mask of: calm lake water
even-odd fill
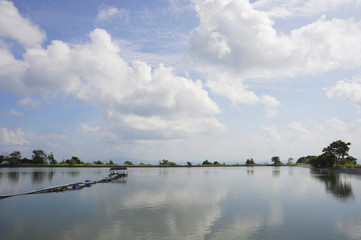
[[[0,240],[31,239],[183,239],[297,239],[324,240],[361,239],[361,176],[331,173],[299,167],[242,167],[220,168],[130,168],[128,178],[112,183],[102,183],[77,191],[19,196],[0,200]],[[23,192],[43,187],[75,182],[87,179],[95,180],[108,175],[108,168],[19,168],[17,169],[0,169],[0,195]]]

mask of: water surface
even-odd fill
[[[0,239],[161,239],[327,239],[361,239],[361,178],[356,175],[330,173],[299,167],[220,167],[218,168],[130,168],[128,178],[116,182],[99,184],[81,190],[58,193],[26,195],[0,200]],[[81,181],[88,179],[95,180],[107,175],[109,169],[103,168],[20,168],[16,169],[0,169],[0,195],[29,191],[43,187]]]

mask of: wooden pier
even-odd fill
[[[95,184],[100,183],[106,183],[126,177],[128,175],[127,168],[125,167],[113,167],[109,170],[109,174],[107,177],[103,178],[94,181],[88,180],[83,181],[85,182],[78,182],[69,184],[65,184],[56,186],[42,188],[32,191],[21,193],[5,195],[0,195],[0,199],[24,195],[35,194],[43,193],[60,192],[75,190],[79,190],[85,187],[90,187]]]

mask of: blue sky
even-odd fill
[[[260,163],[267,162],[277,154],[285,163],[289,157],[296,159],[302,156],[321,153],[323,147],[338,139],[351,142],[351,155],[361,159],[361,79],[360,75],[361,57],[361,0],[303,1],[269,0],[248,1],[244,0],[222,0],[102,1],[88,0],[70,1],[0,0],[0,153],[7,154],[18,149],[29,158],[33,149],[43,149],[48,153],[53,152],[57,160],[67,159],[74,155],[87,162],[112,159],[138,159],[155,163],[164,158],[180,163],[210,161],[243,163],[250,156]]]

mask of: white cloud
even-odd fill
[[[360,109],[361,109],[361,82],[357,80],[351,81],[346,81],[342,80],[335,83],[337,84],[327,91],[327,96],[330,97],[337,96],[346,101],[352,104],[356,107]]]
[[[235,73],[243,79],[250,78],[285,76],[292,76],[304,72],[309,73],[328,70],[343,67],[361,66],[361,48],[358,43],[361,36],[360,24],[351,19],[345,20],[337,19],[327,20],[324,16],[315,22],[294,30],[288,35],[277,32],[273,26],[274,23],[266,13],[255,9],[247,0],[232,0],[222,1],[217,0],[213,1],[196,1],[196,8],[201,24],[192,32],[189,55],[194,59],[194,64],[200,63],[208,70],[215,68],[219,70]]]
[[[24,135],[25,135],[23,131],[19,128],[13,131],[6,128],[0,128],[0,142],[7,145],[29,145],[29,142],[25,139]]]
[[[288,129],[290,134],[290,140],[293,141],[300,141],[305,140],[308,138],[310,138],[311,132],[305,128],[304,127],[301,123],[293,121],[294,122],[289,123],[287,126]]]
[[[267,116],[272,117],[278,114],[278,109],[280,102],[274,97],[268,95],[264,95],[260,97],[255,94],[254,92],[247,90],[247,86],[243,84],[243,80],[236,77],[232,77],[224,72],[213,71],[208,75],[208,79],[206,85],[212,92],[216,94],[227,98],[231,100],[234,105],[241,104],[245,104],[249,105],[261,103],[265,106]]]
[[[339,132],[344,132],[344,133],[349,130],[352,126],[350,126],[344,122],[339,119],[335,117],[331,119],[328,119],[326,122],[329,127],[332,127],[330,128]]]
[[[28,95],[33,94],[38,94],[45,96],[61,93],[70,94],[98,107],[105,121],[111,122],[112,128],[120,134],[124,127],[152,132],[159,136],[168,136],[177,137],[183,131],[182,135],[205,133],[224,130],[225,126],[213,117],[220,112],[218,105],[209,98],[208,94],[203,88],[201,81],[194,82],[190,79],[176,76],[172,68],[168,68],[162,65],[152,69],[147,63],[139,61],[127,62],[119,56],[120,49],[105,30],[96,29],[89,34],[90,42],[70,47],[67,43],[60,41],[53,41],[45,48],[36,47],[26,49],[23,61],[17,60],[24,68],[19,68],[17,72],[4,74],[4,76],[13,74],[17,84],[9,85],[6,77],[0,77],[0,86],[4,86],[16,93],[24,95],[23,99],[19,101],[20,105],[31,105],[36,106],[38,102]],[[108,116],[109,111],[113,113],[117,118]],[[7,69],[5,67],[0,70],[6,73]],[[155,133],[158,131],[164,134]]]
[[[248,1],[244,0],[229,0],[227,1],[195,1],[196,5],[196,10],[200,19],[200,24],[192,33],[190,43],[190,49],[189,53],[190,57],[194,59],[194,64],[206,70],[213,68],[220,70],[237,74],[241,78],[269,76],[273,76],[276,74],[288,72],[292,69],[293,56],[295,52],[295,47],[292,43],[289,37],[277,33],[273,26],[273,22],[265,12],[254,10]]]
[[[13,109],[11,110],[10,110],[6,112],[0,112],[0,116],[23,116],[23,113],[15,110]]]
[[[234,105],[239,104],[255,104],[260,101],[259,97],[251,91],[247,90],[247,87],[244,85],[242,80],[235,77],[232,77],[224,72],[213,71],[208,75],[208,79],[206,85],[211,91],[219,95],[227,98],[231,100]]]
[[[108,20],[117,18],[118,19],[122,19],[125,23],[129,21],[129,14],[127,10],[123,9],[118,9],[117,7],[113,6],[103,6],[99,11],[97,16],[97,20],[100,21],[106,21]]]
[[[265,126],[261,126],[261,128],[266,134],[269,140],[270,139],[272,141],[276,140],[277,141],[281,140],[281,137],[278,131],[278,128],[275,126],[269,126],[271,127]]]
[[[81,130],[83,133],[88,134],[92,134],[96,136],[101,139],[106,139],[112,141],[116,141],[118,140],[118,136],[113,133],[112,132],[112,131],[104,127],[100,127],[98,126],[94,127],[90,127],[88,124],[84,123],[82,123],[81,125],[80,123]]]
[[[19,104],[21,106],[29,106],[34,107],[34,108],[39,106],[40,105],[40,101],[37,100],[28,96],[27,96],[23,98],[18,101],[17,104]]]
[[[81,128],[83,133],[95,133],[101,131],[101,128],[99,127],[91,127],[86,124],[87,123],[82,123],[84,124],[81,124]]]
[[[16,60],[15,58],[7,47],[5,43],[3,43],[0,38],[0,85],[2,90],[5,91],[11,91],[15,90],[20,92],[20,89],[24,88],[23,87],[23,83],[19,80],[24,71],[25,71],[26,65],[25,63],[19,60]]]
[[[343,68],[349,69],[357,67],[361,65],[361,47],[358,40],[361,38],[361,32],[360,23],[356,23],[354,19],[343,20],[339,19],[326,20],[325,15],[313,23],[291,32],[291,40],[295,46],[299,46],[297,54],[301,57],[300,67],[298,71],[302,70],[309,73],[332,70],[332,69]]]
[[[261,103],[265,106],[267,115],[268,117],[272,117],[278,114],[278,107],[280,104],[280,102],[275,98],[271,96],[267,95],[263,95],[261,98]]]
[[[27,19],[21,16],[16,8],[12,2],[4,0],[6,1],[0,1],[0,37],[10,38],[14,39],[18,41],[22,44],[26,46],[40,45],[45,38],[45,33]]]
[[[122,115],[118,117],[126,125],[132,128],[140,130],[149,131],[153,131],[155,130],[163,136],[168,137],[187,136],[197,134],[202,134],[214,131],[214,129],[218,129],[220,131],[225,130],[225,126],[219,122],[214,118],[189,118],[171,119],[167,119],[156,116],[152,117],[145,117],[133,115]]]
[[[337,69],[351,69],[361,66],[361,46],[358,41],[361,37],[361,24],[353,19],[327,19],[323,16],[314,22],[292,31],[288,34],[277,32],[274,26],[274,22],[266,12],[254,9],[248,0],[206,1],[194,0],[195,8],[200,20],[199,26],[191,33],[190,46],[188,55],[191,68],[208,74],[207,86],[215,93],[229,98],[234,103],[250,103],[259,102],[261,97],[257,96],[244,86],[244,81],[250,82],[254,80],[266,79],[278,77],[294,77],[298,75],[312,74]],[[269,115],[275,114],[275,111],[268,111]],[[225,76],[229,79],[224,79],[216,76]]]
[[[258,0],[251,5],[258,10],[266,11],[269,16],[276,17],[284,18],[288,17],[307,16],[314,16],[326,12],[334,11],[340,9],[341,7],[350,5],[353,6],[358,6],[361,2],[360,0],[330,0],[326,1],[312,0],[306,0],[302,1],[296,0],[291,1],[289,0]]]

